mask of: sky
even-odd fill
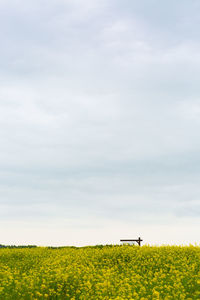
[[[0,207],[0,244],[73,245],[117,244],[123,238],[136,238],[141,236],[146,244],[199,244],[200,218],[200,74],[200,0],[171,0],[167,1],[149,0],[0,0]]]

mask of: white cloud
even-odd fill
[[[162,217],[166,223],[180,219],[186,224],[188,216],[196,222],[200,194],[198,181],[199,173],[198,166],[200,145],[198,135],[199,127],[199,41],[195,33],[189,40],[188,33],[197,30],[198,17],[189,18],[188,14],[195,14],[195,3],[186,14],[184,7],[190,7],[184,0],[183,15],[175,4],[171,25],[167,19],[173,3],[165,4],[166,15],[161,4],[157,5],[156,11],[149,7],[149,3],[127,2],[121,7],[120,1],[41,1],[0,1],[1,44],[0,93],[0,147],[1,182],[0,187],[1,209],[4,213],[4,224],[12,219],[20,226],[18,217],[32,226],[44,216],[46,224],[50,224],[53,218],[57,232],[60,230],[59,218],[63,220],[70,218],[72,234],[77,219],[81,216],[81,220],[75,231],[81,228],[82,221],[93,234],[91,240],[85,231],[83,242],[95,240],[95,235],[91,225],[95,219],[97,225],[111,220],[119,227],[133,218],[143,222],[143,231],[152,222],[155,226],[160,224]],[[99,232],[101,236],[107,225],[103,225]],[[31,230],[32,234],[36,235],[37,229]],[[57,242],[64,243],[60,238]],[[159,12],[163,17],[158,18]],[[184,35],[186,27],[188,32]]]

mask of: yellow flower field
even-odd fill
[[[4,300],[11,299],[91,299],[184,299],[200,299],[200,247],[196,246],[166,246],[158,247],[144,246],[140,247],[136,246],[97,246],[78,248],[69,247],[56,249],[44,248],[20,249],[0,249],[0,299]]]

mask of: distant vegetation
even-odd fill
[[[144,246],[140,247],[136,246],[102,246],[77,248],[73,247],[49,248],[45,248],[32,246],[27,246],[33,249],[13,249],[4,248],[0,249],[0,299],[4,300],[41,299],[69,299],[73,300],[82,299],[88,300],[129,299],[189,299],[200,299],[200,247],[196,246],[189,246],[185,247],[177,246],[166,246],[158,247]]]
[[[38,246],[35,245],[16,245],[18,246],[14,245],[4,245],[0,244],[0,248],[34,248]]]

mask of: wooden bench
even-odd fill
[[[141,242],[143,241],[140,237],[137,239],[121,239],[120,242],[126,242],[124,243],[129,242],[137,242],[139,246],[141,246]]]

